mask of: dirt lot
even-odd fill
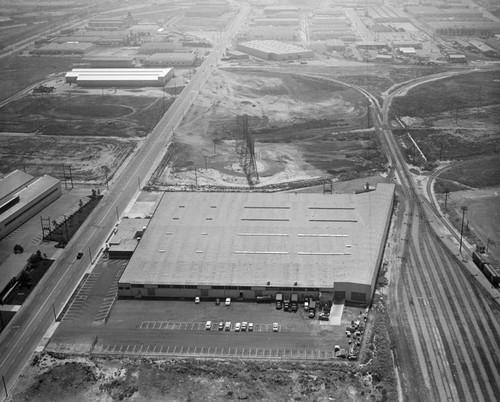
[[[71,166],[74,183],[82,183],[104,185],[105,179],[104,165],[108,168],[108,177],[111,178],[121,164],[136,147],[138,140],[113,138],[65,136],[7,133],[0,133],[0,171],[7,172],[17,169],[23,170],[32,175],[39,175],[48,174],[63,179],[62,165]]]
[[[81,89],[68,86],[60,76],[46,81],[45,85],[55,87],[54,92],[49,94],[27,94],[9,103],[1,108],[0,121],[0,171],[7,172],[17,168],[34,175],[49,174],[62,179],[62,164],[71,166],[74,182],[103,185],[105,181],[104,165],[108,168],[108,178],[111,179],[120,166],[158,122],[173,101],[173,97],[159,88],[131,89]]]
[[[168,108],[173,101],[168,97],[129,96],[123,95],[109,94],[109,90],[98,95],[90,94],[82,90],[73,91],[69,90],[62,93],[50,94],[32,94],[10,103],[2,108],[2,113],[0,119],[0,131],[9,132],[36,132],[40,134],[62,136],[143,137],[149,133]]]
[[[319,363],[304,363],[203,360],[178,360],[75,358],[43,354],[36,357],[21,379],[12,400],[17,401],[35,400],[41,401],[138,400],[158,401],[162,400],[191,401],[248,400],[252,401],[315,400],[334,400],[377,401],[386,400],[387,391],[382,383],[373,380],[371,375],[345,364]]]
[[[241,165],[243,136],[243,127],[236,117],[247,114],[249,130],[255,143],[256,163],[260,178],[259,187],[287,181],[306,179],[331,175],[344,179],[358,177],[384,170],[386,159],[380,152],[380,142],[375,132],[369,127],[365,100],[358,92],[326,80],[262,71],[232,71],[217,71],[200,94],[185,119],[186,123],[180,126],[175,134],[175,138],[162,168],[167,167],[157,173],[152,183],[156,187],[171,186],[175,188],[194,185],[196,179],[199,185],[233,187],[244,187],[249,186]]]
[[[500,77],[500,71],[468,74],[443,80],[420,86],[410,91],[407,96],[395,99],[392,114],[400,117],[410,129],[406,130],[395,130],[408,155],[413,154],[411,141],[405,131],[409,132],[429,161],[469,158],[473,156],[492,154],[498,154],[500,150],[500,134],[498,130],[500,123],[500,91],[499,86],[494,84]],[[422,158],[418,158],[414,163],[420,164],[424,162]]]

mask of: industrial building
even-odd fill
[[[68,43],[51,43],[35,49],[31,51],[32,54],[41,55],[68,55],[83,54],[87,53],[95,48],[95,45],[91,43],[81,42],[75,43],[72,42]]]
[[[76,68],[66,74],[65,78],[67,83],[90,87],[114,87],[118,86],[127,87],[163,86],[168,82],[173,75],[173,69],[169,68],[94,68]]]
[[[47,175],[37,178],[22,171],[16,170],[0,179],[0,239],[6,236],[32,217],[55,200],[61,195],[61,187],[60,180]]]
[[[148,67],[156,66],[175,67],[190,67],[195,65],[197,60],[197,55],[194,53],[156,53],[147,57],[144,61],[144,65]]]
[[[120,297],[181,298],[193,298],[197,296],[208,299],[230,297],[241,300],[253,300],[260,295],[273,295],[278,292],[288,295],[296,292],[301,299],[310,295],[324,301],[336,299],[366,305],[372,298],[392,213],[394,190],[394,184],[378,184],[376,191],[366,191],[359,194],[265,193],[165,193],[156,210],[118,284]]]
[[[152,42],[148,43],[143,43],[139,49],[139,53],[142,54],[169,53],[172,52],[180,52],[182,48],[182,44],[175,42]]]
[[[297,28],[292,26],[260,26],[256,27],[250,27],[246,33],[246,40],[267,40],[290,41],[294,41],[298,38]]]
[[[110,259],[130,259],[134,252],[150,221],[149,219],[123,219],[115,229],[114,228],[113,234],[107,244],[108,254]]]
[[[92,56],[90,57],[86,57],[82,60],[82,64],[83,63],[89,64],[91,68],[130,68],[134,67],[135,56]]]
[[[314,55],[313,51],[290,44],[273,40],[256,40],[238,44],[237,48],[238,50],[263,59],[279,61],[309,58],[313,57]]]

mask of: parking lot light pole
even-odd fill
[[[461,206],[462,214],[462,219],[460,237],[460,243],[459,252],[461,255],[463,234],[464,220],[465,212],[466,212],[468,208],[467,205],[463,205]]]

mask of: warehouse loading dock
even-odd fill
[[[280,293],[286,296],[297,293],[301,301],[309,295],[323,301],[338,299],[365,305],[370,302],[382,256],[393,205],[394,184],[378,184],[376,191],[341,195],[274,193],[165,193],[133,256],[119,281],[119,297],[169,298],[178,299],[199,297],[206,299],[231,297],[235,300],[255,300],[257,296]]]

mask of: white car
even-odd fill
[[[226,306],[230,306],[231,302],[231,298],[227,297],[229,298],[226,298],[225,303]]]
[[[241,328],[241,323],[237,322],[234,327],[234,331],[237,332],[239,332]]]
[[[242,322],[241,325],[241,331],[247,331],[248,323],[246,322]]]
[[[273,332],[279,332],[279,324],[277,323],[273,323]]]
[[[212,324],[212,322],[211,321],[207,321],[205,327],[206,330],[211,330]]]
[[[195,304],[199,304],[200,302],[200,297],[195,297]]]
[[[251,331],[249,332],[253,331],[254,327],[254,325],[251,321],[248,325],[248,331]]]
[[[225,325],[224,329],[226,330],[224,331],[230,331],[231,327],[231,322],[226,322]]]

